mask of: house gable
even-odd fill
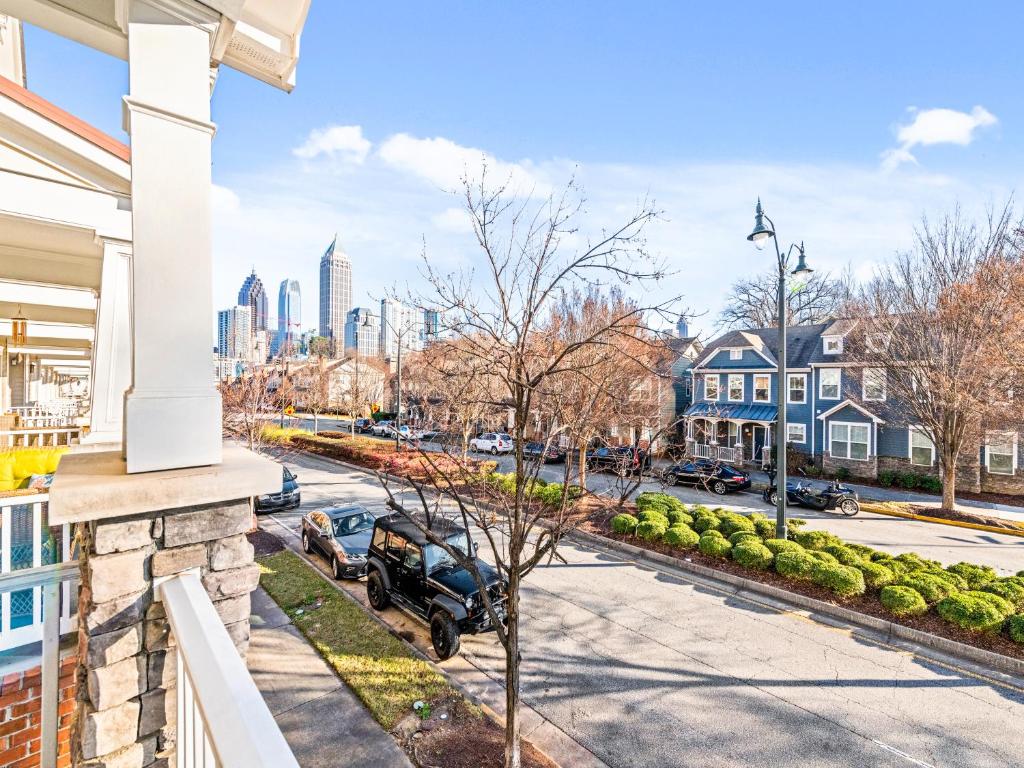
[[[879,424],[885,424],[885,421],[862,406],[851,400],[847,399],[821,414],[816,417],[820,420],[864,422],[873,422]]]

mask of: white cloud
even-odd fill
[[[226,214],[238,211],[240,207],[240,200],[238,196],[234,191],[227,187],[216,184],[213,184],[211,190],[211,206],[214,214]]]
[[[389,166],[418,176],[445,190],[453,190],[459,188],[464,177],[477,178],[482,165],[486,163],[490,178],[496,183],[510,182],[511,188],[516,194],[548,194],[551,186],[537,179],[527,166],[533,164],[503,162],[484,150],[460,145],[446,138],[418,138],[405,133],[398,133],[385,140],[378,149],[378,155]]]
[[[460,233],[468,233],[473,231],[472,221],[466,209],[457,207],[451,207],[431,217],[431,222],[437,229],[445,232]]]
[[[304,143],[291,151],[295,156],[305,160],[311,160],[323,155],[331,159],[356,164],[362,164],[372,148],[372,143],[364,137],[360,126],[349,126],[334,125],[312,130]]]
[[[911,122],[898,127],[897,138],[900,143],[898,147],[887,150],[882,155],[882,162],[884,170],[892,170],[904,163],[918,164],[911,150],[918,146],[929,146],[939,144],[969,145],[975,139],[975,133],[978,129],[994,125],[998,122],[997,117],[981,106],[976,106],[968,113],[950,109],[941,108],[922,110],[912,110],[913,118]]]

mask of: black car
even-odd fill
[[[492,631],[494,627],[480,595],[476,581],[448,552],[438,545],[429,542],[425,533],[407,518],[396,514],[376,519],[368,554],[367,598],[372,607],[379,611],[393,602],[429,623],[433,647],[439,658],[445,660],[458,653],[461,635]],[[476,549],[465,529],[447,519],[435,518],[431,524],[431,532],[452,547],[475,557]],[[487,594],[499,619],[504,620],[507,586],[494,568],[476,558],[476,566],[487,585]]]
[[[355,420],[354,427],[355,432],[362,434],[370,433],[374,423],[372,419],[364,418],[359,418]]]
[[[623,473],[629,473],[642,472],[650,468],[650,459],[648,453],[643,449],[633,446],[600,446],[590,448],[585,452],[587,468],[593,471],[608,470]]]
[[[317,552],[329,559],[334,579],[357,578],[366,572],[367,562],[367,552],[371,539],[375,517],[368,511],[357,504],[313,511],[303,516],[301,528],[302,548],[307,553]]]
[[[542,442],[529,442],[524,445],[523,452],[524,458],[536,460],[543,458],[543,463],[551,463],[564,462],[566,459],[566,450],[555,445]]]
[[[301,495],[297,481],[297,475],[293,474],[287,467],[282,467],[282,489],[280,493],[269,494],[257,497],[255,504],[255,510],[257,514],[271,511],[292,509],[301,506]]]
[[[663,478],[667,485],[686,484],[700,486],[720,495],[733,491],[748,489],[751,485],[751,479],[749,474],[724,464],[716,463],[703,458],[693,461],[675,464],[666,469],[663,474]]]

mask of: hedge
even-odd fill
[[[893,572],[889,569],[882,565],[868,561],[862,561],[854,566],[860,570],[864,577],[867,586],[874,588],[883,588],[891,584],[895,578]]]
[[[729,540],[734,546],[744,539],[753,539],[759,543],[763,540],[753,531],[739,530],[728,536]]]
[[[859,567],[864,561],[862,557],[852,549],[842,544],[829,544],[822,548],[822,551],[826,552],[836,558],[839,563],[850,566]]]
[[[954,565],[948,566],[945,570],[950,573],[960,576],[966,580],[970,589],[977,590],[983,585],[995,579],[997,575],[994,569],[990,567],[977,565],[965,562],[961,562]]]
[[[691,548],[698,545],[700,537],[697,533],[687,526],[680,524],[669,528],[662,537],[662,541],[669,546],[680,548]]]
[[[761,543],[759,538],[745,537],[733,546],[732,555],[733,559],[742,565],[759,570],[766,570],[770,568],[774,560],[774,556],[771,551]]]
[[[644,510],[639,510],[636,516],[640,522],[650,521],[661,522],[666,528],[670,525],[668,517],[664,513],[657,509],[646,509]]]
[[[821,550],[830,545],[842,543],[840,539],[829,532],[817,530],[799,531],[792,536],[792,539],[806,548],[812,550]]]
[[[700,551],[707,555],[716,557],[727,558],[732,548],[731,543],[717,532],[707,532],[700,536],[698,544]]]
[[[997,630],[1013,610],[1008,602],[990,593],[973,591],[954,594],[943,599],[936,606],[936,612],[944,619],[964,629],[981,632],[989,632]]]
[[[919,615],[927,612],[928,606],[921,594],[915,590],[906,586],[893,585],[882,587],[880,594],[880,600],[883,606],[896,616]]]
[[[708,530],[718,529],[720,522],[718,516],[705,508],[698,508],[693,515],[693,527],[695,531],[702,534]]]
[[[1007,621],[1007,629],[1010,637],[1015,643],[1024,644],[1024,612],[1010,617]]]
[[[862,594],[866,591],[866,584],[863,574],[854,567],[824,562],[818,562],[811,571],[811,578],[813,582],[834,592],[837,596],[846,597]]]
[[[692,526],[694,520],[692,516],[685,511],[672,509],[668,513],[667,517],[671,526],[682,524],[688,526]]]
[[[648,541],[653,541],[660,540],[667,530],[667,525],[663,524],[661,520],[648,520],[639,522],[637,526],[635,535],[639,538]]]
[[[611,519],[610,523],[612,531],[616,533],[634,535],[639,521],[635,516],[627,514],[617,514]]]
[[[981,587],[981,591],[988,592],[999,596],[1005,599],[1012,604],[1019,610],[1024,610],[1024,577],[1010,577],[1006,578],[998,578],[989,582]]]
[[[818,561],[801,547],[799,550],[784,550],[777,553],[775,557],[775,569],[781,575],[788,578],[807,580],[811,578],[811,574]]]
[[[769,538],[764,541],[764,545],[776,556],[783,551],[796,551],[805,552],[804,547],[794,541],[786,539],[781,539]]]
[[[754,524],[744,516],[737,513],[725,511],[717,512],[716,513],[720,521],[718,528],[726,537],[730,537],[734,533],[741,531],[746,531],[751,533],[755,532]]]
[[[938,602],[958,591],[948,582],[932,574],[918,573],[905,576],[897,580],[896,585],[909,587],[921,594],[924,600],[929,604]]]

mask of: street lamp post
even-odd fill
[[[402,348],[406,334],[412,329],[412,326],[406,325],[400,328],[395,328],[394,324],[388,321],[384,312],[381,312],[381,322],[395,335],[397,346],[397,379],[396,383],[397,399],[395,423],[395,436],[396,450],[400,449],[402,417]]]
[[[777,386],[778,398],[775,442],[776,460],[776,489],[777,496],[776,519],[776,537],[782,539],[787,539],[786,508],[787,497],[786,486],[787,464],[786,458],[787,430],[786,406],[788,386],[787,377],[787,322],[786,277],[789,259],[794,249],[798,251],[798,262],[792,274],[796,276],[807,276],[813,271],[806,265],[804,244],[791,244],[784,257],[781,252],[775,232],[775,225],[763,211],[759,198],[755,210],[755,223],[753,231],[747,237],[760,251],[770,238],[774,243],[777,256],[778,272],[777,314],[778,320],[778,353]]]

